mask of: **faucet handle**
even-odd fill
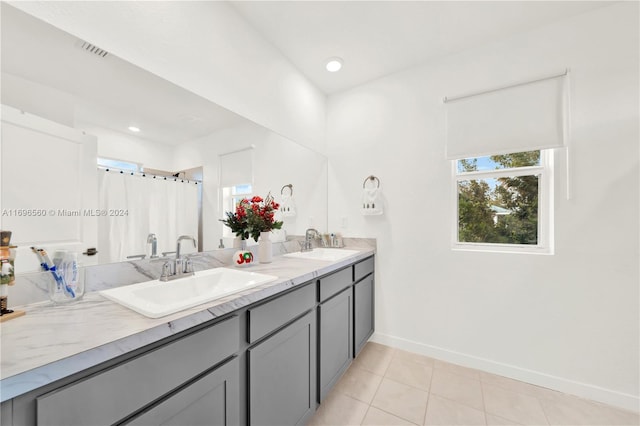
[[[184,266],[185,262],[183,258],[178,258],[174,260],[175,267],[174,274],[175,275],[181,275],[184,271]]]
[[[172,274],[171,267],[171,263],[172,262],[168,261],[163,264],[162,269],[162,273],[160,279],[162,281],[167,281]]]
[[[194,272],[193,267],[193,263],[191,259],[187,257],[184,261],[183,266],[183,272],[186,273],[192,273]]]

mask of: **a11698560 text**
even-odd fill
[[[112,217],[116,217],[120,216],[124,217],[129,215],[128,209],[13,209],[2,209],[2,217],[101,217],[105,216]]]

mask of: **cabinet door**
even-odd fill
[[[13,414],[12,409],[13,409],[12,405],[13,401],[9,400],[4,402],[0,406],[0,425],[11,426],[13,423]]]
[[[239,421],[239,365],[238,358],[234,359],[200,378],[131,421],[128,425],[199,426],[237,425]]]
[[[249,424],[264,426],[277,426],[303,424],[307,422],[315,410],[316,342],[316,331],[315,313],[311,311],[305,315],[247,351],[248,355],[249,413]]]
[[[354,350],[354,357],[358,354],[374,331],[374,275],[372,274],[354,285],[354,335],[355,339]]]
[[[319,327],[319,383],[318,402],[322,402],[326,395],[349,365],[352,358],[352,290],[348,288],[333,298],[321,304],[318,309]]]

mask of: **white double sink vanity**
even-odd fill
[[[374,249],[361,250],[325,249],[276,256],[271,264],[258,264],[246,269],[224,267],[198,271],[192,276],[166,282],[155,280],[86,294],[83,300],[75,304],[58,306],[47,304],[30,307],[23,318],[2,325],[2,425],[221,424],[305,424],[371,335],[374,327]]]

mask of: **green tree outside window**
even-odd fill
[[[524,175],[522,176],[505,176],[494,178],[483,178],[458,180],[458,242],[533,245],[538,244],[539,177],[535,175]],[[540,151],[525,152],[490,156],[485,163],[493,163],[494,169],[514,169],[540,165]],[[458,174],[478,171],[478,158],[458,160]]]

